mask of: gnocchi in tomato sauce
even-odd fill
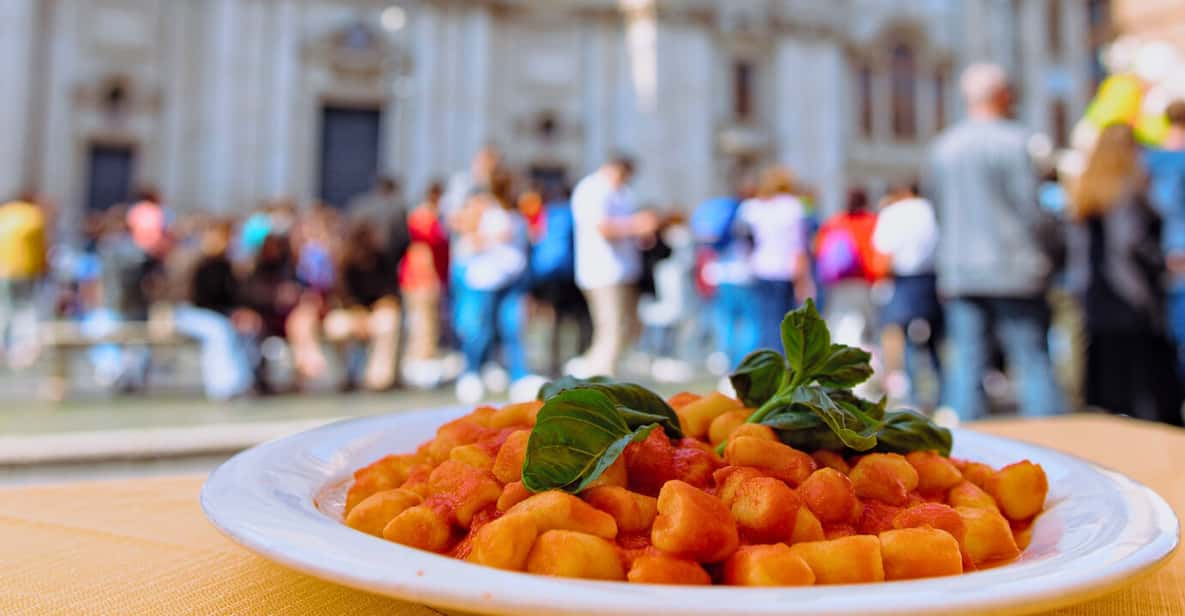
[[[1035,517],[1042,511],[1049,486],[1041,466],[1025,460],[997,469],[981,463],[944,457],[933,451],[848,455],[826,450],[805,453],[782,443],[768,426],[743,422],[750,410],[728,396],[681,393],[667,401],[676,412],[684,438],[672,439],[660,428],[627,445],[619,457],[576,495],[556,489],[533,493],[523,485],[522,473],[528,440],[543,402],[480,408],[439,428],[434,438],[412,453],[387,456],[355,472],[345,505],[345,523],[350,527],[400,544],[506,570],[563,577],[659,584],[778,586],[863,583],[954,575],[1014,560],[1027,545]]]

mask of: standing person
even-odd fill
[[[440,380],[440,369],[436,364],[440,332],[440,308],[442,293],[447,281],[449,262],[449,241],[440,213],[440,203],[444,190],[442,182],[433,182],[428,188],[424,202],[409,214],[408,223],[411,243],[399,271],[400,286],[406,305],[409,335],[405,368],[413,385],[433,386]]]
[[[499,171],[492,179],[490,191],[475,196],[469,204],[471,225],[463,230],[462,242],[469,259],[464,268],[467,291],[464,302],[458,306],[459,321],[456,325],[461,341],[466,363],[465,372],[458,381],[456,388],[458,398],[467,403],[477,402],[486,394],[479,372],[483,363],[489,356],[496,338],[501,342],[505,357],[505,365],[511,381],[511,398],[519,401],[532,398],[541,384],[530,378],[523,341],[525,315],[526,279],[529,245],[526,222],[516,210],[510,194],[510,175]],[[534,383],[536,391],[524,393]]]
[[[24,196],[0,206],[0,361],[5,361],[14,367],[28,367],[36,359],[37,294],[38,282],[48,270],[45,214],[31,196]]]
[[[816,262],[820,280],[824,285],[825,305],[824,316],[832,332],[833,339],[837,342],[854,346],[869,347],[875,317],[871,289],[881,274],[880,258],[872,245],[872,236],[877,223],[877,215],[870,210],[867,194],[861,188],[849,191],[845,209],[829,219],[821,226],[815,238]]]
[[[874,249],[889,258],[893,289],[892,294],[880,317],[886,336],[901,341],[896,346],[904,351],[902,357],[886,358],[886,365],[903,365],[909,389],[905,399],[915,406],[932,408],[939,401],[923,402],[919,397],[919,380],[917,370],[917,353],[922,352],[934,374],[940,381],[942,376],[939,349],[943,326],[942,310],[937,293],[937,278],[934,259],[939,239],[937,220],[931,202],[918,197],[915,187],[907,185],[892,189],[886,199],[886,204],[880,211],[872,240]],[[893,345],[886,342],[882,344],[886,357]]]
[[[1169,127],[1161,149],[1148,151],[1144,156],[1151,182],[1151,199],[1163,218],[1162,244],[1170,277],[1170,289],[1168,299],[1169,324],[1177,347],[1179,372],[1185,376],[1185,99],[1172,101],[1165,112]]]
[[[1140,150],[1130,125],[1116,124],[1104,128],[1072,193],[1074,222],[1069,241],[1069,280],[1085,307],[1087,338],[1085,400],[1088,405],[1149,420],[1181,426],[1182,385],[1174,365],[1175,353],[1167,335],[1164,295],[1160,287],[1165,265],[1157,240],[1161,223],[1146,195],[1146,177],[1140,163]]]
[[[500,151],[492,144],[486,143],[475,155],[468,170],[457,173],[451,177],[441,198],[440,211],[450,231],[450,252],[451,258],[448,282],[448,294],[446,298],[449,308],[446,312],[451,314],[450,323],[454,326],[452,331],[445,332],[450,340],[458,341],[460,335],[455,329],[455,324],[460,322],[463,317],[460,310],[467,300],[468,289],[465,283],[464,265],[468,262],[467,248],[462,239],[463,233],[462,228],[470,229],[471,225],[467,211],[472,197],[489,190],[492,174],[503,167]]]
[[[1055,381],[1046,342],[1050,316],[1045,297],[1053,266],[1046,237],[1047,220],[1039,207],[1036,170],[1027,150],[1028,132],[1009,118],[1013,98],[1005,72],[998,66],[977,63],[962,73],[961,86],[969,118],[945,131],[931,148],[927,189],[938,207],[940,235],[938,259],[939,292],[946,298],[946,322],[954,351],[944,392],[950,405],[966,421],[984,415],[986,405],[981,386],[988,362],[988,334],[996,336],[1018,383],[1020,412],[1029,416],[1056,414],[1066,409]]]
[[[564,322],[572,322],[577,328],[577,349],[586,349],[591,340],[592,325],[587,304],[575,281],[575,257],[574,220],[568,190],[560,188],[547,199],[542,212],[538,232],[533,242],[530,263],[531,279],[537,298],[552,310],[553,324],[550,329],[548,373],[552,376],[559,376],[563,367],[560,333]]]
[[[696,241],[708,252],[703,268],[703,280],[716,291],[712,303],[711,329],[717,350],[708,357],[709,366],[715,374],[726,374],[740,363],[743,357],[757,348],[759,331],[759,316],[752,301],[752,277],[748,259],[752,248],[750,239],[741,229],[737,222],[740,205],[752,193],[741,186],[736,195],[713,198],[700,205],[693,214],[691,224]]]
[[[785,314],[796,306],[796,299],[803,299],[814,294],[811,269],[806,248],[806,218],[803,204],[794,194],[794,181],[790,171],[782,167],[769,167],[762,173],[756,196],[740,205],[739,220],[753,240],[753,248],[749,257],[749,265],[753,276],[751,300],[756,307],[758,318],[759,346],[774,349],[781,348],[780,325]]]
[[[576,185],[572,200],[575,236],[575,279],[587,299],[593,325],[592,343],[583,355],[569,363],[568,371],[576,376],[613,375],[630,340],[636,336],[638,292],[636,285],[642,273],[640,240],[653,236],[657,229],[657,218],[651,213],[639,212],[629,183],[634,173],[634,161],[622,155],[611,159]]]
[[[401,185],[397,179],[384,175],[378,177],[375,187],[369,192],[353,200],[347,211],[347,225],[367,224],[377,231],[380,244],[379,248],[387,262],[383,265],[391,272],[397,271],[410,244],[410,237],[408,223],[408,210],[403,198]],[[397,280],[392,280],[391,284],[397,284]]]

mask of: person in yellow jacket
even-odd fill
[[[29,198],[20,198],[0,205],[0,352],[11,367],[27,367],[35,360],[37,351],[36,336],[37,314],[36,299],[38,283],[47,271],[46,217],[42,209]]]

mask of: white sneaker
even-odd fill
[[[940,426],[950,428],[959,426],[960,422],[960,418],[955,410],[944,405],[935,411],[932,418],[934,422]]]
[[[509,385],[509,376],[506,370],[495,364],[487,364],[481,371],[481,379],[484,385],[487,390],[496,393],[501,393],[506,392]]]
[[[484,398],[485,394],[485,389],[481,377],[476,374],[469,373],[461,376],[456,383],[455,389],[456,395],[459,401],[465,404],[476,404]]]
[[[684,361],[672,358],[659,358],[654,360],[651,371],[652,376],[658,383],[678,383],[685,382],[691,379],[693,375],[693,371],[691,365]]]
[[[589,374],[588,362],[582,357],[576,357],[566,362],[564,369],[564,374],[579,378],[587,378],[594,375]]]
[[[420,389],[434,389],[441,383],[442,377],[440,365],[436,360],[409,360],[404,362],[402,370],[402,375],[404,382],[413,387]]]
[[[726,375],[719,380],[717,387],[717,391],[726,396],[733,398],[737,398],[737,393],[730,380]]]
[[[714,351],[706,358],[706,366],[709,372],[716,376],[724,376],[728,374],[730,369],[729,361],[727,355],[720,351]]]
[[[510,386],[508,396],[509,402],[514,403],[528,402],[535,400],[542,386],[548,382],[546,378],[536,375],[528,375],[514,381]]]

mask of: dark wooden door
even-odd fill
[[[94,144],[89,147],[87,161],[88,175],[85,205],[88,211],[101,211],[119,203],[127,203],[131,197],[135,158],[133,147],[125,145],[108,145]]]
[[[327,106],[322,109],[321,123],[319,196],[323,201],[338,207],[345,207],[352,198],[366,192],[372,187],[379,170],[382,114],[378,108],[362,108]]]

